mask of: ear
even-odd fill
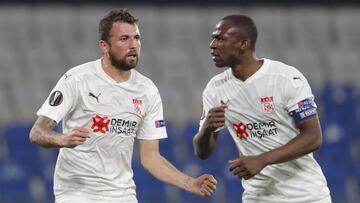
[[[243,39],[240,45],[240,49],[245,51],[246,50],[250,48],[250,40],[249,39],[245,39],[244,41]]]
[[[102,40],[100,40],[99,43],[99,47],[105,55],[106,54],[110,51],[109,50],[110,46],[109,45],[106,41]]]

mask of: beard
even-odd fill
[[[137,56],[135,60],[133,60],[127,61],[126,58],[120,59],[116,58],[116,57],[111,50],[108,52],[110,61],[112,65],[113,66],[120,70],[127,71],[132,69],[136,67],[138,62],[138,60]]]

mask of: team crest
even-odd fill
[[[138,114],[141,114],[142,102],[142,100],[140,99],[133,99],[132,101],[134,105],[135,112]]]
[[[275,112],[275,106],[273,98],[273,96],[269,97],[265,97],[260,99],[261,100],[262,110],[265,113],[270,113]]]

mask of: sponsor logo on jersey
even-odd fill
[[[140,99],[133,99],[132,101],[134,105],[134,109],[136,113],[141,114],[142,102],[142,100]]]
[[[270,113],[275,112],[275,106],[273,98],[273,96],[268,97],[260,98],[261,103],[262,107],[262,111],[265,113]]]
[[[99,97],[101,94],[100,92],[97,96],[93,93],[91,92],[90,91],[88,96],[95,98],[98,103],[99,103]]]
[[[233,127],[236,132],[238,138],[242,140],[247,140],[251,138],[254,138],[261,139],[265,137],[277,135],[278,131],[278,129],[275,122],[273,121],[270,121],[266,122],[257,122],[249,123],[245,124],[241,122],[233,124]]]
[[[240,123],[233,124],[233,128],[234,128],[238,137],[239,138],[243,140],[247,140],[249,136],[249,134],[247,130],[246,125],[244,125],[244,124],[240,122]]]
[[[97,115],[92,118],[93,122],[91,126],[91,130],[92,129],[94,133],[99,133],[104,134],[108,133],[115,134],[119,134],[128,135],[135,134],[137,127],[137,122],[135,121],[128,120],[115,118],[111,118],[107,116],[101,116]]]
[[[93,123],[91,127],[92,128],[94,133],[100,132],[100,133],[104,134],[109,131],[109,125],[110,121],[108,117],[106,116],[102,117],[98,115],[96,115],[96,116],[91,119],[93,119]]]
[[[61,92],[59,91],[54,91],[50,96],[49,101],[49,105],[52,106],[57,106],[61,104],[63,100],[63,96]]]
[[[166,126],[165,125],[165,121],[163,120],[156,120],[155,123],[155,127],[158,128]]]

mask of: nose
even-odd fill
[[[210,49],[212,49],[216,48],[216,43],[214,38],[210,43],[209,46]]]
[[[138,39],[132,39],[130,43],[130,47],[131,49],[135,49],[139,47],[140,45],[140,40]]]

